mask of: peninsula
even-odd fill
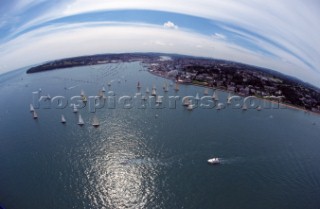
[[[150,73],[170,79],[180,83],[206,86],[232,92],[241,96],[256,96],[260,98],[272,100],[275,99],[280,100],[282,103],[300,108],[311,112],[320,113],[320,89],[296,78],[282,74],[272,70],[235,62],[228,61],[209,58],[196,57],[174,54],[152,53],[124,53],[122,54],[104,54],[69,58],[53,61],[28,69],[26,73],[33,73],[72,67],[125,62],[134,62],[138,61],[142,63]]]

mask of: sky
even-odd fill
[[[154,52],[175,53],[229,60],[269,68],[300,79],[320,87],[320,0],[271,0],[267,1],[247,0],[81,0],[0,0],[0,74],[23,67],[61,58],[104,53],[141,52]]]

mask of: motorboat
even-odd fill
[[[220,164],[220,159],[218,158],[210,158],[212,159],[208,159],[207,162],[210,164],[214,164],[212,165],[219,164]]]

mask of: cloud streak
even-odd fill
[[[108,50],[116,52],[153,50],[154,51],[172,52],[175,47],[175,52],[188,53],[195,55],[207,56],[244,62],[274,69],[306,80],[320,86],[320,59],[318,59],[320,52],[320,40],[318,35],[320,31],[317,21],[320,17],[319,10],[320,5],[316,1],[310,0],[303,1],[295,0],[284,0],[280,1],[272,0],[268,2],[250,0],[246,1],[232,0],[228,1],[212,0],[191,1],[171,0],[156,1],[142,0],[121,0],[96,1],[88,0],[74,0],[72,1],[61,1],[57,7],[51,7],[32,18],[25,21],[22,26],[15,30],[15,34],[23,33],[18,37],[0,45],[0,49],[7,52],[11,50],[10,57],[18,56],[22,49],[14,51],[20,44],[19,40],[38,41],[42,43],[61,42],[61,40],[44,32],[49,31],[56,35],[65,31],[71,32],[76,30],[74,25],[59,32],[55,31],[61,26],[54,25],[50,28],[45,26],[39,29],[32,29],[49,21],[80,14],[88,14],[99,11],[111,11],[124,9],[135,10],[133,9],[170,12],[174,14],[189,15],[211,21],[219,26],[220,30],[211,32],[206,35],[201,31],[194,31],[194,27],[187,28],[181,27],[177,30],[163,30],[167,29],[177,29],[184,20],[169,19],[162,21],[163,25],[156,25],[150,26],[138,24],[124,26],[121,22],[118,28],[110,25],[102,30],[117,29],[115,32],[107,31],[115,36],[107,35],[109,41],[117,41],[118,45],[114,49],[109,47]],[[131,34],[126,37],[119,33],[127,28],[138,33],[146,40],[141,40]],[[87,46],[87,54],[99,52],[103,53],[109,51],[102,51],[98,45],[96,49],[91,46]],[[176,35],[182,35],[184,42],[190,48],[186,49]],[[139,46],[134,42],[130,44],[126,42],[132,38],[144,44]],[[53,53],[47,53],[47,60],[56,57]],[[89,31],[90,29],[82,25],[77,30]],[[68,52],[70,56],[78,55],[78,51]],[[152,39],[143,35],[141,31],[151,35]],[[26,51],[33,47],[24,45]],[[91,38],[82,36],[78,40]],[[144,22],[148,23],[148,16]],[[159,36],[155,33],[160,33],[163,37]],[[85,52],[85,48],[79,51]],[[103,29],[99,27],[98,32]],[[193,38],[188,39],[187,35]],[[5,54],[6,58],[10,56]]]

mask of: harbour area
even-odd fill
[[[144,67],[140,70],[145,70],[157,76],[169,79],[176,83],[201,86],[229,92],[243,97],[252,96],[262,99],[283,104],[284,106],[296,108],[308,112],[320,114],[320,90],[316,87],[292,77],[277,72],[272,70],[229,61],[206,58],[167,54],[151,53],[129,53],[125,54],[111,54],[88,56],[58,60],[50,62],[28,69],[26,73],[32,73],[78,66],[91,66],[115,63],[132,62],[140,61]]]

